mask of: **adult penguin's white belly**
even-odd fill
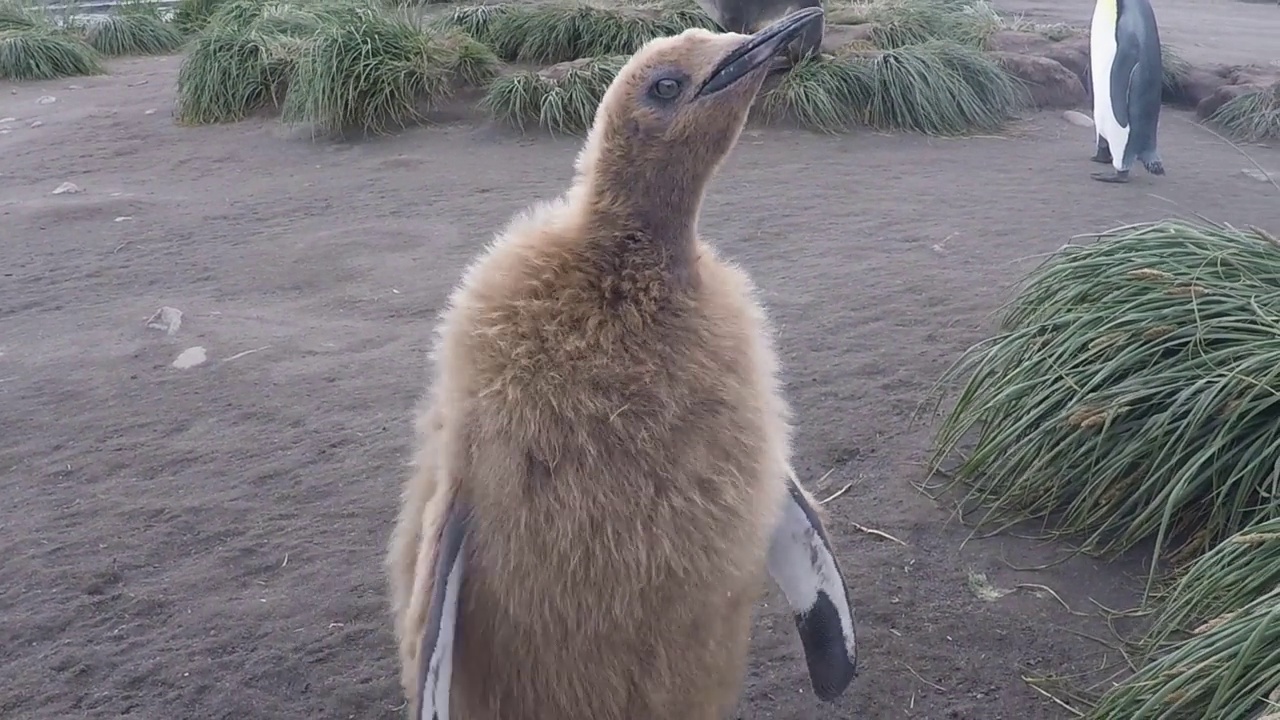
[[[1092,18],[1090,51],[1091,65],[1091,81],[1093,97],[1093,114],[1096,132],[1107,141],[1113,158],[1124,158],[1130,128],[1121,126],[1113,111],[1111,94],[1112,90],[1111,71],[1117,50],[1116,27],[1118,16],[1117,0],[1097,0]]]

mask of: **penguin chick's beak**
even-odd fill
[[[823,10],[819,7],[810,7],[793,12],[752,35],[720,61],[696,94],[697,98],[705,97],[728,87],[745,77],[761,66],[769,63],[793,40],[804,32],[811,23],[822,22]]]

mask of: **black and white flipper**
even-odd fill
[[[768,556],[768,572],[781,589],[792,609],[803,646],[812,685],[816,695],[824,701],[831,701],[841,695],[856,675],[856,644],[853,616],[842,575],[814,503],[799,485],[793,473],[788,473],[788,493],[771,540]]]
[[[459,602],[464,562],[462,551],[467,529],[467,514],[456,499],[449,508],[438,545],[430,603],[419,650],[419,681],[418,711],[410,716],[415,720],[448,720],[455,636],[459,617]]]

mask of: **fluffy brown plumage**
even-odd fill
[[[770,328],[747,275],[698,238],[695,227],[706,184],[736,141],[765,68],[704,100],[693,96],[698,85],[745,36],[691,30],[649,43],[625,66],[607,93],[577,164],[574,187],[562,198],[535,206],[512,221],[465,274],[442,317],[435,346],[433,386],[417,419],[418,448],[387,558],[405,692],[418,695],[418,644],[426,618],[442,519],[450,503],[461,502],[471,511],[454,665],[451,717],[457,720],[714,720],[733,710],[740,689],[754,603],[762,586],[771,526],[786,493],[790,434]],[[657,77],[681,77],[689,99],[674,106],[648,97]]]

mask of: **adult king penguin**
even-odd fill
[[[1163,81],[1161,47],[1155,14],[1148,0],[1097,0],[1092,20],[1090,49],[1093,110],[1096,134],[1096,151],[1092,161],[1112,164],[1114,172],[1094,172],[1091,177],[1102,182],[1121,183],[1129,181],[1129,172],[1136,158],[1152,175],[1163,175],[1165,171],[1157,149],[1157,136]]]
[[[753,33],[791,12],[810,7],[822,8],[822,0],[697,0],[698,5],[722,28],[732,33]],[[819,53],[824,34],[824,25],[822,21],[816,21],[809,24],[799,36],[789,43],[785,54],[792,65],[805,57]]]
[[[623,67],[602,98],[567,194],[516,217],[467,271],[442,317],[434,350],[435,377],[417,421],[416,470],[407,481],[387,557],[404,686],[414,720],[724,720],[736,705],[746,663],[752,611],[767,572],[792,607],[815,695],[828,702],[842,693],[856,674],[855,626],[844,583],[814,502],[791,473],[789,413],[781,392],[772,334],[749,277],[698,237],[698,216],[706,186],[736,142],[773,58],[824,14],[817,8],[798,11],[750,36],[697,29],[649,42]]]

